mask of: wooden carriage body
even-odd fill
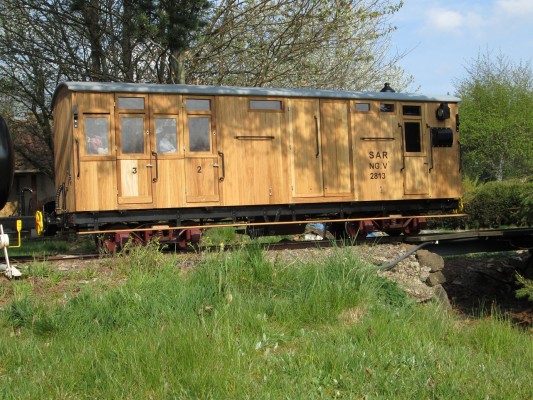
[[[458,99],[454,97],[384,92],[354,92],[296,89],[239,88],[235,87],[84,82],[67,82],[58,86],[53,98],[56,186],[62,189],[64,197],[62,211],[77,214],[150,210],[225,209],[233,211],[240,207],[262,207],[267,211],[281,205],[313,205],[344,204],[354,207],[359,204],[407,203],[414,200],[439,207],[461,197],[460,148],[457,115]]]

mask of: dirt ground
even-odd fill
[[[443,284],[454,310],[468,318],[488,317],[496,312],[508,316],[516,324],[533,331],[533,303],[524,298],[517,298],[515,293],[519,286],[516,282],[515,274],[517,272],[529,279],[533,279],[533,267],[529,252],[502,253],[492,257],[456,257],[445,259],[445,265],[442,271],[447,281]],[[529,261],[529,268],[525,269]]]

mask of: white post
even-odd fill
[[[21,275],[21,272],[16,268],[10,265],[8,253],[7,249],[9,245],[9,238],[7,234],[4,234],[3,226],[0,223],[0,246],[3,250],[6,262],[6,266],[5,275],[10,279],[22,276]]]

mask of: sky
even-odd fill
[[[494,53],[504,55],[515,64],[522,62],[533,62],[533,0],[404,0],[404,6],[394,16],[391,21],[398,29],[393,35],[393,44],[392,49],[400,53],[408,52],[399,64],[407,73],[413,75],[414,82],[410,89],[414,89],[421,93],[438,95],[455,94],[454,82],[466,76],[465,67],[472,64],[472,60],[477,58],[478,54]]]

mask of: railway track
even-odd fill
[[[414,245],[426,243],[425,248],[430,251],[443,256],[457,255],[473,253],[496,252],[519,250],[533,250],[533,228],[522,228],[520,229],[475,230],[468,231],[445,233],[426,233],[413,236],[378,236],[359,239],[327,240],[285,241],[270,243],[258,244],[261,248],[272,251],[295,250],[314,248],[322,248],[347,246],[374,246],[384,244],[397,244],[404,243]],[[11,262],[18,264],[28,263],[34,261],[41,261],[58,262],[72,260],[88,260],[103,257],[99,252],[91,254],[62,254],[42,257],[30,256],[10,257]],[[241,248],[246,244],[221,245],[201,247],[189,251],[199,251],[212,252],[224,250],[229,251]],[[167,251],[173,251],[172,247]]]

